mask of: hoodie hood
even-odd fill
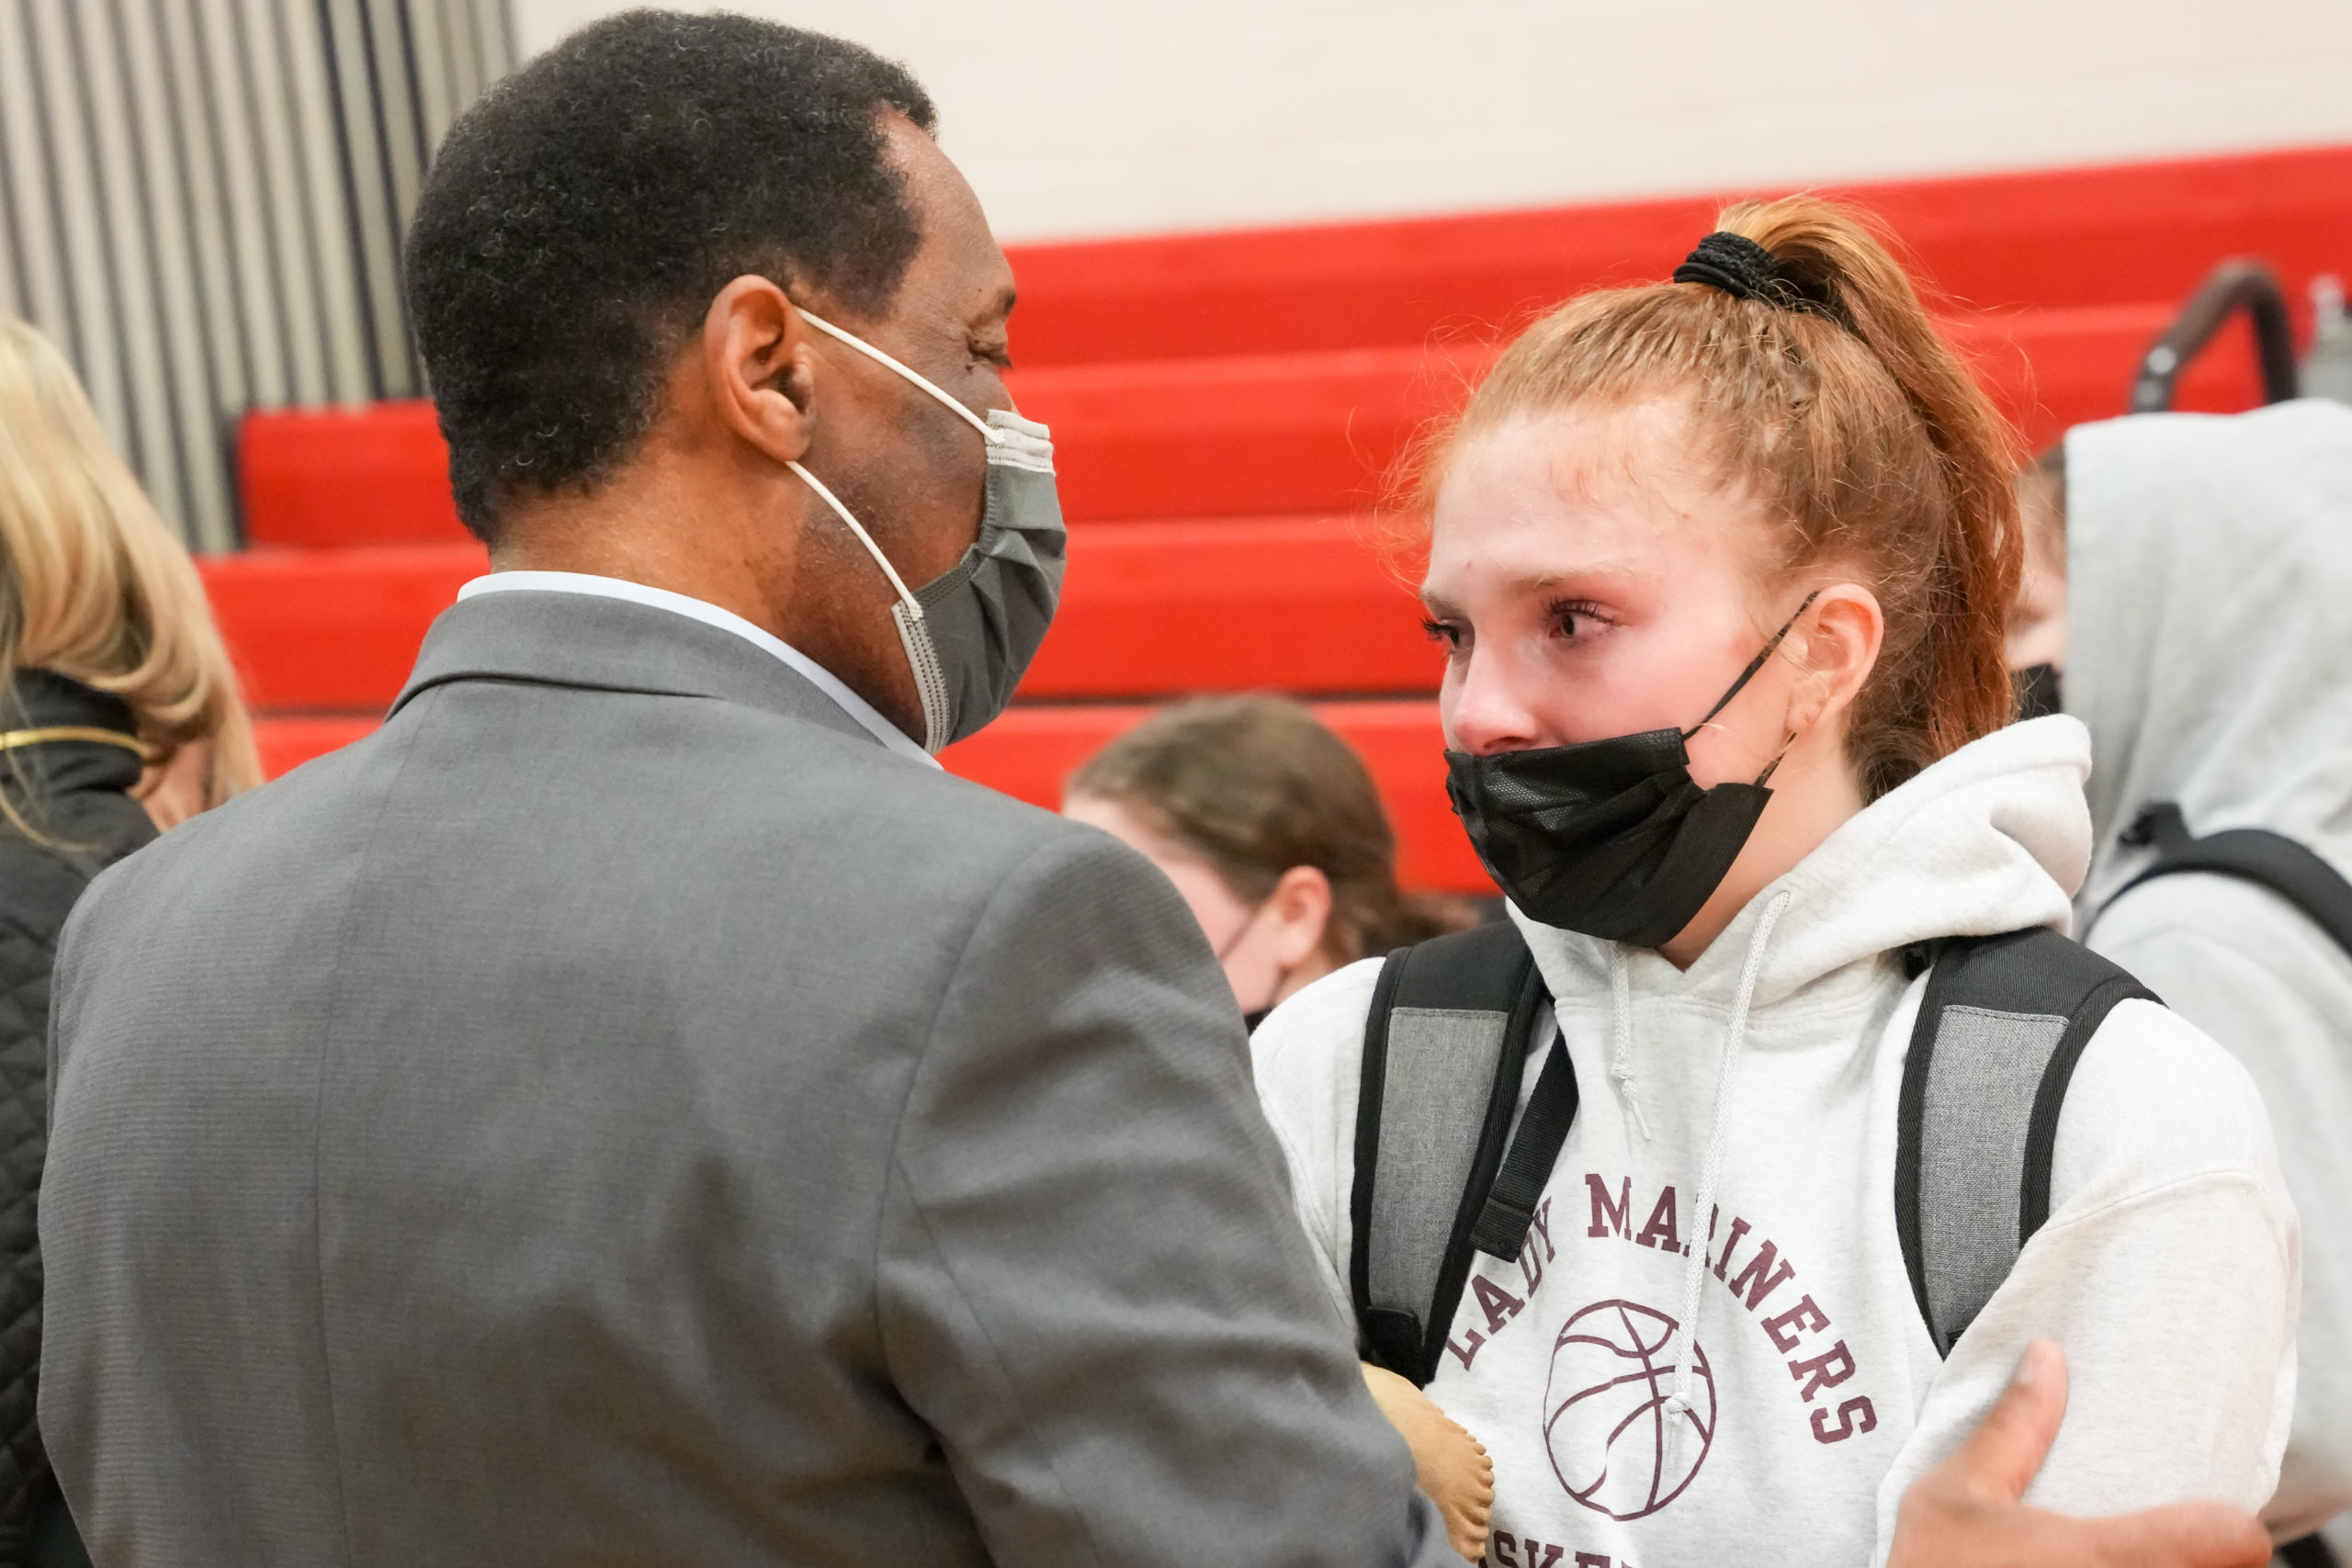
[[[1843,825],[1793,869],[1760,892],[1687,971],[1678,973],[1662,956],[1544,926],[1511,909],[1555,996],[1610,990],[1611,953],[1621,953],[1640,990],[1731,1008],[1736,1002],[1753,937],[1770,906],[1786,898],[1770,940],[1756,957],[1751,1006],[1771,1010],[1806,993],[1869,987],[1878,956],[1941,936],[1996,934],[2037,924],[2069,929],[2072,899],[2088,865],[2092,840],[2083,785],[2090,771],[2090,739],[2082,724],[2063,715],[2015,725],[1963,747],[1873,803]]]
[[[2084,908],[2098,908],[2136,874],[2147,852],[2118,841],[2146,804],[2177,802],[2193,833],[2256,826],[2290,836],[2352,874],[2352,639],[2344,633],[2345,604],[2352,604],[2352,407],[2307,399],[2235,416],[2146,414],[2075,428],[2065,439],[2068,592],[2064,708],[2087,725],[2098,767],[2087,788],[2097,852]]]

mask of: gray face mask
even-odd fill
[[[1055,612],[1065,565],[1066,532],[1058,503],[1048,427],[1001,410],[989,410],[985,421],[940,388],[887,354],[803,310],[803,320],[914,383],[975,427],[988,444],[984,509],[978,536],[955,567],[920,590],[911,592],[865,529],[832,492],[797,461],[789,465],[845,525],[879,565],[899,598],[892,611],[922,705],[925,750],[934,752],[981,729],[1002,711],[1042,641]]]

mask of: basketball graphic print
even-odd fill
[[[1652,1308],[1629,1301],[1609,1300],[1585,1307],[1567,1319],[1555,1340],[1543,1406],[1544,1439],[1555,1473],[1570,1496],[1582,1505],[1621,1521],[1641,1518],[1668,1505],[1690,1483],[1710,1448],[1716,1420],[1715,1389],[1704,1348],[1694,1345],[1689,1411],[1671,1409],[1667,1404],[1674,1389],[1677,1320]]]

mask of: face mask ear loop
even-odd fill
[[[1228,955],[1255,928],[1259,919],[1271,903],[1271,895],[1268,899],[1261,901],[1250,912],[1244,921],[1213,954],[1221,965]],[[1270,1010],[1274,1005],[1289,973],[1286,967],[1278,966],[1263,1010]]]
[[[804,320],[831,336],[885,367],[919,387],[978,430],[986,441],[994,446],[1009,438],[1008,433],[988,423],[959,400],[924,377],[881,350],[804,309],[796,306]]]
[[[1792,731],[1784,741],[1781,749],[1754,781],[1755,787],[1766,786],[1799,737]]]
[[[1253,929],[1270,902],[1264,899],[1252,908],[1239,925],[1215,952],[1214,955],[1221,964],[1228,955]]]
[[[864,527],[831,490],[796,460],[786,465],[807,483],[853,533],[885,573],[912,619],[922,620],[923,613],[920,601],[910,592],[898,572]]]
[[[1763,667],[1804,613],[1819,595],[1820,591],[1816,590],[1810,593],[1723,695],[1700,722],[1682,733],[1682,739],[1686,741],[1692,738],[1729,705],[1745,686]]]

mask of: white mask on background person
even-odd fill
[[[1289,967],[1272,958],[1266,962],[1271,973],[1262,989],[1262,999],[1251,1005],[1234,974],[1233,957],[1237,949],[1260,928],[1261,920],[1272,902],[1271,897],[1250,908],[1245,919],[1214,953],[1242,1007],[1245,1028],[1253,1032],[1270,1013],[1281,997],[1291,972]]]
[[[985,420],[928,379],[877,348],[804,310],[803,320],[911,382],[975,427],[987,444],[987,480],[978,536],[954,568],[912,592],[865,529],[830,489],[796,460],[788,465],[848,527],[882,570],[898,596],[892,612],[922,704],[924,750],[933,753],[981,729],[1003,710],[1046,634],[1056,609],[1066,560],[1066,529],[1059,507],[1048,427],[1003,410],[989,410]]]

